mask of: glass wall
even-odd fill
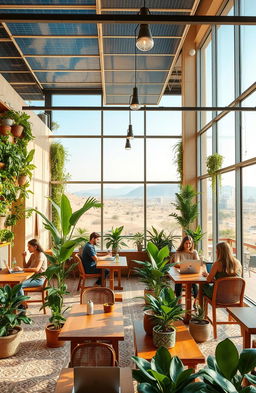
[[[180,235],[181,230],[169,215],[173,209],[171,204],[174,200],[178,187],[179,182],[174,162],[175,146],[181,139],[181,112],[139,111],[130,113],[134,136],[130,150],[125,149],[126,134],[129,123],[129,111],[107,111],[101,110],[89,111],[53,111],[53,120],[59,126],[54,134],[58,141],[62,143],[68,155],[66,170],[69,175],[66,187],[66,191],[71,199],[73,209],[80,208],[88,196],[94,196],[103,203],[102,209],[96,209],[82,217],[78,226],[89,232],[98,231],[103,235],[108,232],[114,227],[124,226],[123,234],[127,237],[125,241],[129,249],[135,249],[132,239],[133,234],[140,232],[146,235],[146,231],[154,226],[158,230],[164,229],[167,233],[172,232]],[[81,95],[73,96],[53,95],[53,105],[60,106],[101,106],[101,96],[89,96]],[[181,96],[163,96],[159,106],[181,106]],[[100,247],[105,247],[103,242]]]
[[[234,255],[243,263],[243,274],[246,280],[246,295],[256,303],[255,285],[256,281],[256,140],[255,128],[256,116],[254,111],[224,112],[220,115],[211,125],[206,123],[210,121],[202,115],[199,118],[198,135],[200,150],[199,180],[200,188],[201,224],[205,235],[202,242],[203,253],[211,259],[215,259],[214,251],[217,241],[224,240],[230,244]],[[200,94],[198,101],[199,105],[206,106],[208,102],[215,106],[229,106],[236,97],[238,101],[237,106],[255,107],[256,103],[255,73],[256,63],[256,55],[252,48],[256,38],[256,26],[217,26],[210,29],[202,43],[199,53],[200,58],[199,71],[200,79],[198,83]],[[221,171],[221,182],[218,182],[217,190],[212,190],[209,185],[210,181],[207,175],[206,157],[216,152],[223,156],[223,162]],[[227,3],[222,15],[234,15],[251,16],[256,14],[256,2],[251,0],[234,0]],[[213,62],[209,57],[216,55]],[[211,68],[209,63],[216,65]]]

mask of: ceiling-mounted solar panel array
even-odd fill
[[[110,24],[102,24],[102,35],[98,35],[98,28],[96,24],[74,23],[44,23],[40,22],[20,23],[8,23],[6,30],[4,25],[0,27],[0,72],[25,99],[42,99],[44,89],[103,89],[105,93],[106,104],[129,104],[130,98],[134,84],[134,69],[135,31],[136,25],[116,23]],[[185,28],[181,25],[154,24],[150,27],[156,44],[150,52],[141,52],[137,49],[137,85],[139,90],[140,102],[144,104],[157,104],[168,81],[168,77]],[[62,14],[96,14],[96,0],[1,0],[1,8],[2,12],[40,14],[53,13],[58,17]],[[146,5],[154,15],[172,14],[185,15],[190,14],[196,0],[147,0]],[[101,9],[98,11],[104,14],[125,14],[136,15],[143,4],[143,0],[101,0]],[[177,91],[178,82],[173,85],[172,91]]]

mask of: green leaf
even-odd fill
[[[231,340],[227,339],[225,339],[217,345],[215,353],[216,360],[219,370],[223,375],[223,376],[229,380],[233,379],[232,378],[236,373],[238,365],[239,359],[239,354],[236,347]]]
[[[163,374],[168,375],[169,375],[169,372],[171,360],[171,356],[167,348],[163,347],[159,347],[157,351],[151,362],[154,361],[155,367],[156,370]],[[156,298],[151,297],[153,298],[152,300]]]
[[[81,216],[87,211],[92,208],[98,208],[102,206],[102,204],[98,202],[95,198],[91,197],[89,198],[88,198],[82,208],[77,211],[73,213],[70,219],[70,224],[74,226],[74,228],[76,224]]]
[[[249,372],[256,367],[256,350],[254,349],[245,349],[241,352],[238,366],[238,370],[240,371],[241,375],[243,375]]]
[[[220,374],[213,370],[209,369],[203,369],[198,372],[197,375],[203,378],[204,381],[208,381],[212,384],[216,385],[221,388],[224,392],[229,393],[237,393],[237,391],[233,384],[228,380]]]
[[[70,219],[72,214],[72,210],[70,202],[68,198],[63,193],[61,200],[61,225],[62,231],[64,236],[67,236],[69,234],[71,226],[70,223]]]
[[[157,255],[157,259],[158,261],[162,261],[166,258],[169,257],[170,251],[168,246],[163,247],[160,251],[159,251]]]
[[[184,369],[183,363],[181,361],[177,356],[174,356],[171,361],[170,365],[170,369],[169,372],[171,380],[176,383],[176,381],[179,375]]]
[[[207,392],[205,383],[201,382],[194,382],[189,384],[182,389],[182,393],[203,393]]]
[[[155,387],[152,385],[148,383],[142,383],[138,385],[137,389],[139,393],[159,393],[159,390]]]

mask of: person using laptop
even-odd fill
[[[179,262],[185,261],[188,260],[199,260],[199,256],[197,251],[194,248],[194,242],[191,236],[185,236],[182,240],[180,245],[177,250],[174,256],[174,260],[177,264],[175,266],[176,268],[180,268]],[[177,297],[181,296],[182,290],[182,284],[175,284],[175,293]],[[193,297],[196,299],[198,292],[198,288],[196,284],[192,284],[192,289]]]
[[[221,242],[216,245],[216,252],[217,260],[213,264],[209,274],[205,271],[203,272],[203,276],[207,277],[207,282],[209,283],[203,285],[203,294],[212,299],[213,290],[214,286],[214,281],[220,278],[237,276],[241,276],[242,271],[242,267],[240,261],[235,258],[232,254],[232,250],[229,244],[225,242]]]
[[[96,252],[95,247],[98,243],[98,239],[100,238],[100,234],[96,232],[92,232],[90,235],[89,242],[86,243],[83,250],[82,257],[82,262],[86,273],[89,274],[94,274],[101,273],[101,269],[100,269],[96,267],[97,261],[98,260],[104,259],[104,257],[102,258],[98,256]],[[95,285],[101,285],[102,283],[101,277],[96,281]],[[105,277],[109,274],[109,270],[105,268]]]

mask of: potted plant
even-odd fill
[[[147,245],[147,251],[150,261],[141,261],[135,260],[135,262],[141,266],[133,269],[139,276],[141,280],[146,286],[144,292],[144,296],[148,293],[154,294],[156,297],[160,293],[161,289],[168,284],[166,275],[170,267],[175,264],[169,264],[169,249],[167,245],[160,250],[153,243],[149,242]]]
[[[194,242],[195,249],[197,249],[199,241],[203,238],[204,234],[200,225],[198,225],[195,230],[190,229],[186,229],[185,231],[186,235],[191,236]]]
[[[7,229],[3,229],[1,230],[0,231],[0,242],[5,243],[5,242],[10,243],[12,243],[14,239],[14,234],[11,230]]]
[[[188,184],[189,185],[182,186],[180,192],[176,193],[175,192],[176,202],[172,203],[176,211],[180,212],[180,215],[176,212],[170,214],[169,216],[174,217],[179,225],[185,230],[189,229],[191,224],[197,219],[198,215],[198,204],[193,200],[197,197],[197,193],[192,186]]]
[[[174,160],[174,165],[175,163],[177,167],[177,171],[181,185],[183,181],[183,145],[182,140],[175,145],[173,149],[175,157]]]
[[[138,383],[137,389],[139,393],[179,393],[202,392],[205,390],[201,390],[206,385],[202,382],[194,382],[195,378],[194,370],[185,368],[181,360],[176,356],[172,357],[168,350],[164,347],[160,347],[150,362],[142,358],[136,356],[132,356],[132,360],[136,363],[137,369],[132,370],[133,377]]]
[[[29,121],[30,117],[27,113],[14,111],[13,116],[14,124],[12,127],[12,134],[16,137],[21,137],[27,142],[33,139],[32,131],[31,128],[31,124]]]
[[[27,296],[18,295],[21,288],[21,284],[17,284],[13,288],[7,285],[0,289],[0,358],[6,358],[12,356],[16,353],[21,340],[22,330],[20,326],[22,322],[26,324],[31,324],[32,320],[17,309],[21,304],[21,303],[30,298]]]
[[[172,233],[167,234],[162,230],[158,232],[156,228],[152,226],[152,231],[147,230],[148,236],[147,235],[147,240],[154,244],[158,249],[160,249],[167,245],[171,253],[175,248],[174,247],[174,239],[179,237],[171,234]]]
[[[196,303],[194,311],[193,310],[191,314],[191,318],[189,322],[189,329],[190,333],[195,340],[195,341],[200,343],[208,340],[210,333],[210,327],[209,322],[206,318],[204,307],[203,307]]]
[[[253,370],[256,366],[256,349],[245,349],[239,354],[236,347],[231,340],[225,339],[217,345],[215,352],[215,359],[213,356],[209,356],[207,360],[207,366],[196,374],[196,376],[202,379],[206,384],[207,389],[203,391],[210,392],[231,393],[242,392],[247,393],[256,391],[256,388],[248,385],[256,385],[256,377]]]
[[[105,238],[106,245],[107,249],[112,248],[112,252],[117,254],[121,246],[126,246],[128,245],[123,241],[124,236],[121,235],[121,234],[123,230],[124,226],[120,226],[122,227],[113,228],[112,226],[111,232],[108,233],[104,236]]]
[[[32,177],[32,170],[33,170],[37,167],[33,164],[31,164],[32,161],[34,157],[35,151],[35,149],[32,149],[24,158],[20,167],[18,179],[18,183],[20,187],[21,186],[26,185],[28,177],[30,180]]]
[[[151,309],[153,312],[152,318],[154,322],[155,326],[153,328],[153,344],[157,347],[163,346],[167,348],[171,348],[175,346],[176,338],[176,332],[174,322],[178,320],[181,320],[184,313],[182,307],[179,303],[179,298],[176,297],[172,288],[163,287],[160,292],[159,296],[155,297],[151,295],[147,295],[148,303],[145,307],[145,309]]]
[[[0,122],[1,126],[0,127],[0,133],[3,135],[9,135],[11,131],[11,127],[13,123],[13,117],[14,111],[10,111],[12,110],[8,111],[7,111],[2,114],[1,113]]]
[[[50,324],[46,328],[47,345],[51,347],[57,347],[65,344],[57,339],[60,331],[66,319],[64,315],[68,308],[64,304],[64,296],[69,293],[67,289],[66,280],[70,272],[77,265],[73,264],[67,269],[65,268],[66,262],[71,256],[74,250],[80,242],[85,239],[81,237],[74,237],[73,234],[77,223],[82,215],[92,208],[97,208],[102,205],[94,198],[88,198],[85,202],[82,208],[74,212],[72,210],[69,199],[63,194],[61,198],[61,202],[60,206],[51,201],[52,205],[56,210],[61,222],[61,228],[60,232],[46,216],[35,209],[32,209],[36,212],[43,218],[43,223],[45,228],[50,231],[53,245],[52,250],[52,255],[46,254],[48,261],[48,267],[45,272],[35,274],[33,278],[45,277],[48,281],[46,300],[45,306],[50,308],[51,312],[51,316],[49,320]]]
[[[207,173],[210,175],[212,183],[211,183],[213,191],[217,190],[216,189],[216,181],[218,176],[220,182],[221,180],[221,176],[216,173],[221,169],[223,161],[223,156],[217,153],[215,153],[207,157],[206,163],[207,169]]]
[[[144,234],[143,234],[139,232],[137,232],[133,237],[133,243],[137,248],[138,252],[141,252],[143,247],[144,238]]]

